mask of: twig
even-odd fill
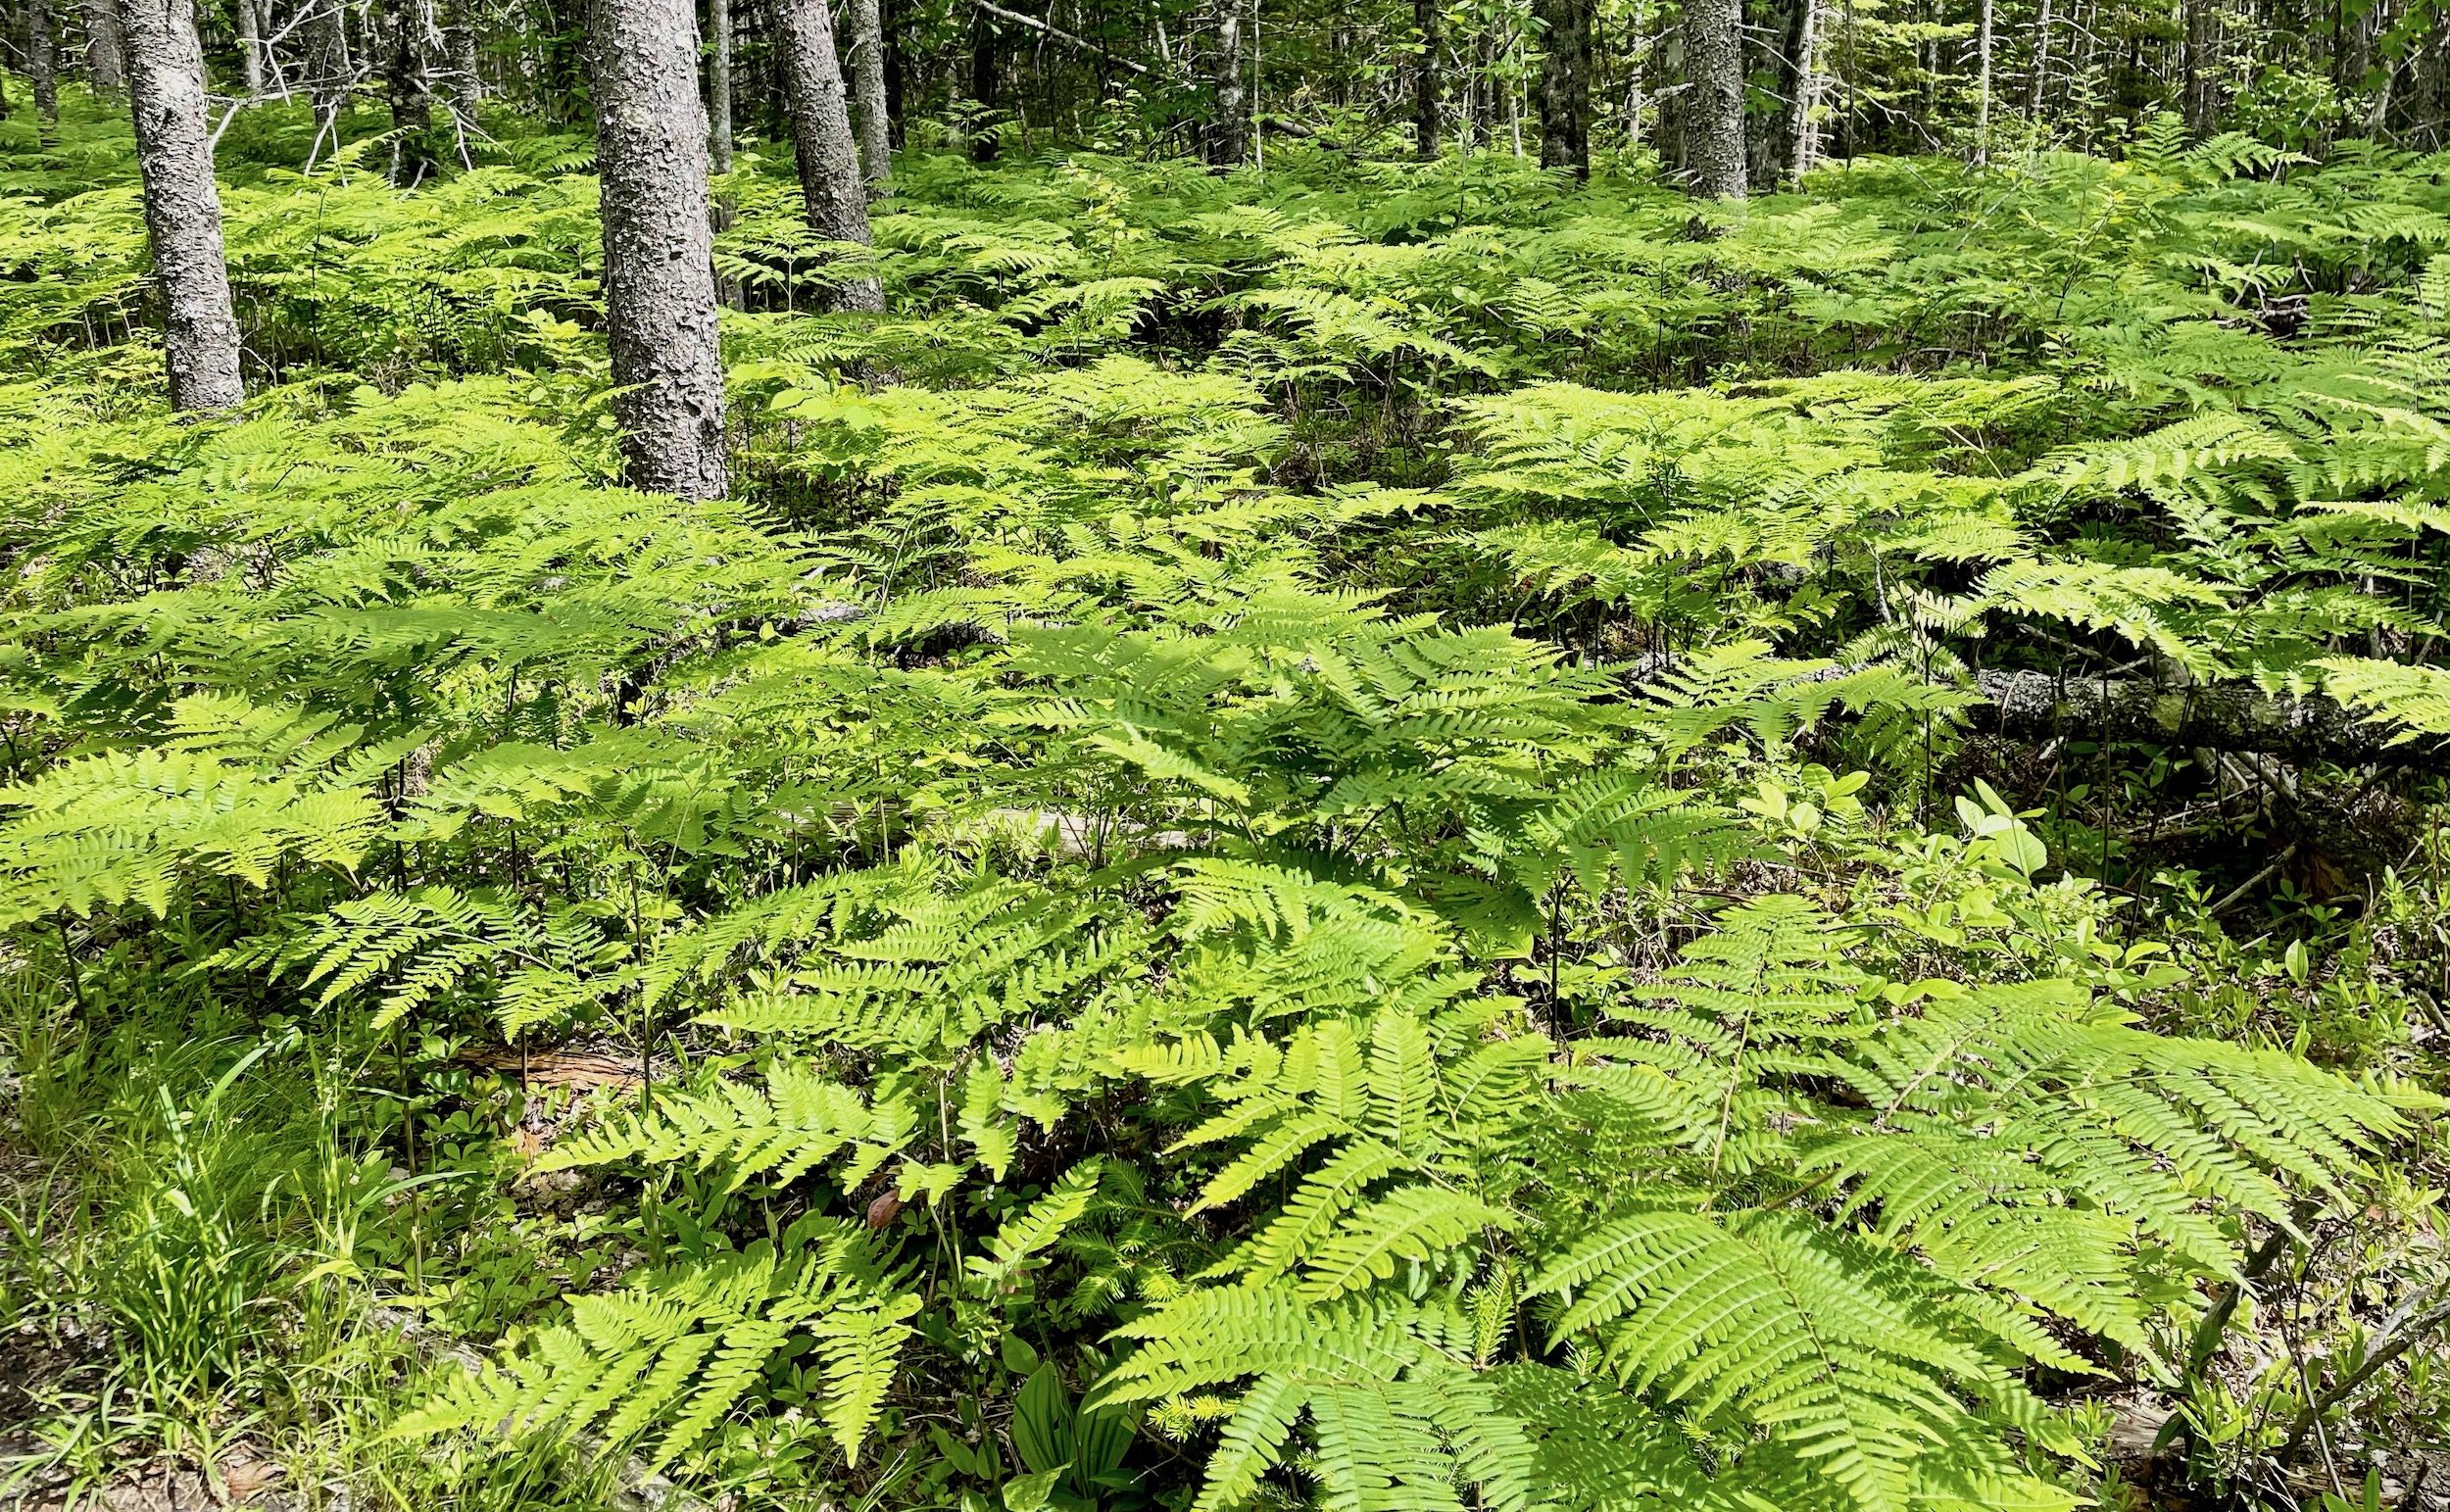
[[[2229,1321],[2247,1290],[2267,1274],[2319,1210],[2319,1204],[2311,1198],[2300,1198],[2293,1206],[2286,1222],[2278,1226],[2256,1249],[2200,1321],[2190,1341],[2183,1380],[2191,1381],[2201,1376],[2219,1346]],[[2173,1412],[2160,1430],[2149,1452],[2156,1456],[2174,1440],[2182,1446],[2191,1442],[2192,1431],[2183,1413]]]
[[[2343,1400],[2379,1370],[2450,1319],[2450,1283],[2435,1291],[2433,1304],[2408,1322],[2394,1334],[2388,1327],[2384,1332],[2385,1342],[2368,1354],[2364,1363],[2317,1398],[2309,1389],[2307,1405],[2300,1410],[2280,1454],[2283,1459],[2293,1452],[2310,1427],[2319,1429],[2320,1416]]]
[[[2254,889],[2274,875],[2295,855],[2299,848],[2293,841],[2269,864],[2210,908],[2206,916],[2217,916],[2241,901]]]

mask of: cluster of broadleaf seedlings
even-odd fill
[[[13,1180],[5,1321],[57,1356],[7,1389],[30,1425],[9,1461],[30,1495],[100,1480],[128,1439],[226,1479],[232,1441],[289,1460],[296,1496],[511,1508],[655,1473],[752,1504],[922,1507],[2066,1507],[2120,1491],[2104,1436],[2119,1413],[2157,1400],[2187,1474],[2261,1488],[2387,1470],[2450,1406],[2406,1345],[2360,1375],[2436,1284],[2422,1051],[2435,854],[2374,879],[2358,923],[2319,897],[2241,947],[2137,812],[2179,806],[2168,761],[2065,730],[2036,756],[1981,734],[1983,669],[2322,688],[2416,735],[2450,733],[2436,636],[2450,469],[2450,201],[2433,163],[2375,152],[2308,166],[2233,138],[1985,170],[1861,163],[1713,228],[1655,184],[1274,152],[1266,175],[1072,156],[999,168],[913,157],[876,226],[888,317],[804,313],[852,259],[797,230],[786,170],[745,153],[721,244],[741,496],[688,509],[613,487],[584,144],[508,132],[504,160],[404,195],[343,155],[309,178],[247,163],[291,143],[269,110],[236,141],[226,232],[258,390],[239,419],[181,425],[150,399],[147,273],[131,185],[67,192],[122,140],[72,109],[66,160],[22,158],[1,219],[0,543],[10,569],[0,912],[17,945],[7,1049],[28,1183]],[[2273,1246],[2328,1234],[2373,1263],[2334,1287],[2314,1244],[2293,1279],[2341,1354],[2255,1353]]]

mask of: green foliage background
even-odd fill
[[[2062,1507],[2123,1493],[2103,1434],[2137,1389],[2174,1406],[2196,1475],[2230,1487],[2285,1486],[2308,1421],[2379,1468],[2450,1409],[2421,1351],[2350,1383],[2376,1313],[2439,1287],[2427,1038],[2444,962],[2434,852],[2229,935],[2215,886],[2120,823],[2169,797],[2163,753],[2097,749],[2055,788],[1978,727],[1973,668],[2047,667],[2330,694],[2417,738],[2450,733],[2438,644],[2450,464],[2450,164],[2353,145],[2323,164],[2156,125],[2115,160],[2045,154],[1988,168],[1866,159],[1736,215],[1608,172],[1579,191],[1506,157],[1403,167],[1287,147],[1261,175],[1073,154],[993,168],[915,155],[876,231],[888,317],[808,316],[811,293],[868,264],[799,229],[787,165],[746,154],[721,245],[740,497],[686,509],[614,487],[586,144],[504,125],[499,161],[408,194],[343,157],[300,176],[301,119],[266,109],[231,131],[223,211],[257,397],[229,423],[178,423],[161,407],[142,232],[122,130],[78,98],[55,148],[11,120],[0,217],[0,534],[9,558],[0,876],[18,1143],[71,1185],[13,1188],[5,1320],[63,1362],[21,1387],[20,1488],[99,1486],[131,1442],[213,1466],[240,1439],[377,1505],[576,1505],[647,1471],[754,1504],[1003,1507]],[[2300,1278],[2329,1353],[2240,1364],[2263,1319],[2233,1290],[2264,1239],[2329,1225],[2362,1258]],[[599,1091],[544,1091],[520,1066],[583,1050]]]

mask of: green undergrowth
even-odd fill
[[[914,154],[875,221],[887,317],[809,314],[859,261],[798,230],[787,157],[751,142],[722,192],[736,497],[685,508],[616,487],[587,143],[502,120],[483,163],[409,193],[382,184],[372,137],[306,175],[300,117],[258,111],[224,141],[226,235],[254,397],[226,422],[168,415],[125,136],[76,97],[52,152],[13,116],[0,219],[0,534],[10,558],[0,863],[6,1083],[0,1483],[38,1505],[97,1493],[135,1462],[260,1478],[304,1506],[587,1507],[651,1475],[740,1507],[2065,1507],[2137,1497],[2111,1426],[2157,1403],[2198,1488],[2345,1498],[2438,1439],[2450,1399],[2427,1348],[2358,1369],[2441,1283],[2436,1054],[2449,977],[2436,794],[2416,777],[2232,764],[2074,730],[2017,745],[1983,724],[1978,668],[2327,690],[2416,742],[2450,732],[2437,646],[2450,457],[2444,164],[2353,145],[2322,165],[2155,126],[2114,160],[1857,161],[1738,214],[1696,208],[1629,164],[1579,191],[1509,157],[1398,166],[1273,145],[1264,175],[1071,153],[994,167]],[[2274,1234],[2305,1243],[2241,1304],[2220,1298]],[[2287,828],[2327,803],[2363,849]]]

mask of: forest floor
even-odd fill
[[[493,1512],[639,1507],[1184,1510],[1210,1484],[1251,1505],[1884,1508],[2450,1505],[2450,1272],[2438,1117],[2450,1080],[2446,622],[2450,559],[2450,162],[2350,144],[2321,164],[2159,122],[2110,156],[1858,161],[1744,208],[1695,206],[1636,158],[1576,183],[1505,154],[1417,166],[1329,136],[1270,150],[1265,173],[1063,149],[979,166],[916,130],[867,265],[807,237],[787,156],[745,148],[719,247],[735,497],[688,508],[618,487],[590,144],[505,114],[489,161],[408,192],[383,182],[375,121],[309,176],[302,111],[250,111],[223,139],[224,221],[253,396],[226,423],[169,415],[126,127],[75,90],[53,142],[0,121],[0,1501],[15,1507]],[[2024,671],[2177,703],[2187,740],[2059,703],[2006,728],[1981,678]],[[822,315],[831,282],[881,273],[888,316]],[[2189,723],[2214,685],[2269,718]],[[1675,1314],[1726,1275],[1730,1328]]]

